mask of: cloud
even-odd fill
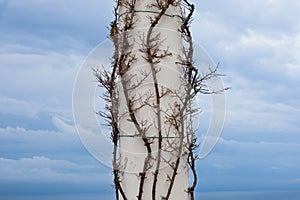
[[[0,35],[5,35],[5,38],[12,42],[17,40],[19,42],[23,35],[28,36],[37,36],[45,40],[46,39],[49,47],[58,49],[66,47],[76,48],[76,44],[83,43],[87,45],[96,45],[98,42],[106,37],[105,26],[108,25],[112,15],[113,1],[106,1],[105,3],[94,0],[88,2],[84,1],[71,1],[45,0],[37,2],[33,0],[30,0],[25,3],[21,1],[10,1],[2,17],[2,22],[0,25],[5,31],[0,31]],[[32,41],[23,38],[22,43],[26,42],[28,45],[31,42],[33,46],[39,45],[34,40]],[[81,48],[78,45],[77,48]]]
[[[111,183],[110,172],[104,169],[99,165],[79,164],[65,160],[52,159],[42,156],[36,156],[32,157],[26,157],[18,159],[14,159],[0,158],[0,174],[1,178],[0,183],[0,197],[5,199],[20,196],[27,198],[31,195],[44,195],[45,197],[49,195],[64,195],[63,199],[70,198],[65,194],[82,194],[93,193],[104,194],[112,192]]]
[[[10,0],[2,0],[0,3],[0,20],[1,20],[3,13],[9,1]]]
[[[260,89],[253,84],[249,81],[245,81],[250,85],[244,87],[240,85],[233,86],[233,89],[227,93],[227,102],[229,102],[227,106],[226,117],[226,122],[225,126],[231,127],[240,133],[244,132],[256,134],[257,137],[263,133],[295,133],[299,132],[299,127],[297,122],[300,111],[297,102],[295,105],[291,105],[288,100],[281,100],[280,97],[277,99],[267,99],[266,95],[270,94],[270,91]],[[281,94],[282,88],[278,88],[278,90],[274,90],[275,95]],[[288,89],[284,92],[289,93]],[[243,82],[239,82],[239,84],[243,84]]]
[[[39,109],[37,105],[27,101],[21,100],[16,99],[7,97],[0,97],[0,109],[1,113],[8,114],[17,114],[30,117],[35,117],[37,114]]]
[[[286,66],[288,75],[296,80],[298,80],[297,78],[299,77],[300,73],[300,36],[300,30],[294,38],[292,38],[291,43],[292,44],[290,49],[287,49],[290,54],[290,59],[287,65]]]
[[[255,0],[250,2],[231,0],[226,1],[213,0],[209,1],[193,1],[199,6],[192,25],[195,40],[204,45],[214,60],[222,62],[220,68],[229,77],[224,77],[227,86],[234,88],[227,92],[227,119],[223,137],[210,156],[199,162],[200,184],[202,190],[232,189],[282,189],[299,188],[299,159],[295,155],[299,154],[299,144],[295,142],[299,139],[299,74],[300,24],[299,5],[297,1]],[[91,48],[106,37],[107,33],[105,26],[109,25],[113,1],[71,1],[45,0],[37,1],[10,1],[2,11],[2,17],[0,23],[0,73],[0,116],[12,119],[13,123],[8,123],[0,129],[0,175],[2,181],[13,181],[24,186],[23,181],[38,183],[30,191],[35,191],[39,182],[52,182],[60,186],[58,182],[69,183],[82,182],[87,185],[106,181],[110,179],[108,174],[103,175],[104,169],[97,169],[98,164],[86,151],[74,131],[73,124],[68,120],[72,118],[71,109],[71,100],[73,85],[77,69]],[[40,118],[53,126],[51,130],[46,126],[37,128],[23,119],[26,118]],[[41,118],[41,113],[47,116]],[[16,115],[25,118],[15,118]],[[30,124],[24,127],[22,123]],[[33,121],[37,124],[42,122]]]
[[[298,11],[300,5],[294,1],[281,1],[257,0],[249,2],[229,0],[225,3],[218,0],[214,0],[209,2],[195,2],[198,7],[192,26],[195,41],[200,42],[208,51],[215,61],[221,61],[220,70],[228,76],[223,78],[226,86],[233,87],[226,93],[227,97],[227,115],[224,133],[226,137],[236,137],[251,141],[258,140],[254,138],[264,138],[271,137],[267,140],[282,140],[287,141],[287,138],[297,137],[296,133],[299,132],[299,127],[297,122],[299,118],[299,81],[297,77],[299,76],[299,34],[300,16]],[[291,12],[295,12],[295,15],[290,15]],[[272,137],[272,133],[277,136]]]
[[[64,132],[57,131],[37,130],[27,130],[21,127],[13,128],[7,127],[5,128],[0,128],[0,135],[1,141],[0,152],[0,157],[6,157],[15,159],[30,156],[46,156],[51,158],[60,159],[80,159],[85,158],[89,163],[92,158],[83,147],[76,133],[71,134]]]
[[[73,133],[73,135],[76,131],[75,127],[66,123],[58,117],[53,117],[52,120],[53,124],[62,132],[67,133]]]
[[[300,163],[300,159],[293,157],[299,153],[300,143],[270,142],[266,142],[262,141],[258,142],[246,142],[234,140],[227,140],[221,137],[218,144],[210,155],[199,163],[199,179],[203,187],[204,192],[214,187],[213,191],[220,190],[265,190],[278,188],[287,190],[299,187],[299,182],[295,181],[300,177],[300,173],[298,171],[298,167]]]
[[[97,165],[79,165],[75,163],[69,161],[63,160],[54,160],[46,157],[42,157],[34,156],[36,157],[28,158],[12,159],[0,158],[0,166],[1,182],[11,181],[40,182],[91,182],[97,183],[101,180],[109,180],[109,174],[102,174],[98,172],[99,168]]]
[[[52,121],[59,131],[37,130],[30,130],[20,127],[14,128],[8,127],[4,128],[0,128],[0,174],[1,178],[0,183],[1,187],[0,192],[0,196],[4,195],[39,194],[83,193],[90,192],[95,193],[97,192],[106,193],[111,190],[111,169],[96,161],[87,151],[84,147],[75,131],[74,127],[68,120],[55,115],[52,119]],[[101,150],[101,145],[97,148]]]
[[[56,129],[52,130],[28,130],[22,127],[11,128],[13,127],[0,128],[0,156],[10,158],[19,159],[25,156],[44,156],[56,159],[64,159],[77,160],[81,162],[91,163],[95,162],[100,165],[110,167],[111,165],[111,153],[112,145],[109,136],[109,134],[105,135],[108,130],[103,127],[98,127],[98,124],[94,124],[90,129],[84,129],[79,126],[75,130],[75,125],[67,119],[57,116],[52,116],[52,122]]]
[[[83,55],[73,54],[66,54],[51,52],[46,54],[30,53],[0,53],[0,67],[1,71],[0,78],[0,86],[2,106],[0,110],[1,113],[11,113],[9,114],[32,116],[42,112],[58,113],[65,114],[71,111],[71,100],[73,85],[76,75],[77,70],[83,59]]]
[[[226,56],[224,61],[238,69],[241,73],[251,75],[252,78],[259,78],[266,77],[266,80],[273,81],[286,81],[287,83],[296,81],[295,77],[299,74],[299,70],[293,66],[297,65],[299,61],[298,55],[299,49],[298,40],[300,32],[294,35],[286,35],[283,33],[279,37],[275,37],[256,31],[248,29],[246,33],[242,34],[236,42],[229,42],[220,44],[220,47]],[[248,62],[240,63],[243,59]],[[230,61],[230,58],[237,58]]]
[[[299,14],[297,11],[300,5],[295,1],[286,1],[276,0],[272,1],[266,0],[255,0],[250,2],[244,1],[227,0],[225,5],[221,0],[213,0],[209,2],[199,2],[195,1],[199,12],[208,12],[213,14],[217,16],[219,20],[220,20],[228,27],[236,29],[257,28],[267,30],[271,27],[277,31],[287,30],[289,32],[297,31],[297,27],[293,26],[298,22],[299,18]],[[296,13],[292,15],[287,14],[287,12]]]
[[[299,38],[300,14],[295,10],[299,10],[300,6],[296,1],[277,1],[260,0],[248,2],[242,1],[238,2],[231,0],[227,1],[226,5],[218,0],[211,2],[203,2],[198,7],[198,12],[196,12],[192,27],[196,33],[194,39],[204,45],[215,60],[220,61],[223,69],[233,69],[237,72],[242,73],[256,79],[259,78],[269,78],[273,81],[278,79],[282,81],[287,78],[297,77],[298,71],[296,70],[299,60],[298,56],[299,48]],[[286,13],[293,13],[293,10],[295,14],[291,15]]]

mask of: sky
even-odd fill
[[[38,0],[0,0],[0,192],[0,198],[5,200],[28,199],[113,199],[112,178],[111,169],[97,161],[83,146],[75,129],[72,111],[72,91],[77,72],[91,50],[99,44],[107,39],[108,33],[107,27],[113,18],[112,9],[114,4],[113,0]],[[226,115],[224,127],[220,140],[209,156],[198,161],[199,183],[197,190],[197,199],[204,200],[233,199],[272,199],[276,200],[297,199],[300,194],[300,99],[300,0],[295,0],[199,0],[194,1],[196,8],[192,28],[194,42],[203,46],[215,62],[220,62],[220,71],[228,76],[223,77],[224,84],[232,89],[226,92]],[[199,138],[204,134],[209,118],[209,97],[203,97],[203,112],[200,118]]]

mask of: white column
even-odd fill
[[[150,26],[149,16],[154,18],[161,11],[156,8],[146,6],[156,1],[152,0],[137,0],[135,8],[135,20],[134,29],[129,32],[130,37],[129,40],[133,45],[132,52],[136,57],[130,68],[123,77],[123,81],[127,82],[127,90],[124,94],[124,89],[120,82],[119,97],[120,157],[120,164],[119,168],[122,173],[120,175],[122,187],[126,195],[129,200],[136,200],[139,193],[140,183],[141,179],[140,174],[145,166],[145,160],[147,156],[147,149],[143,140],[136,126],[132,121],[128,111],[126,96],[133,101],[132,107],[137,108],[144,104],[148,104],[139,109],[134,112],[135,116],[141,127],[146,129],[145,134],[148,140],[152,142],[151,147],[152,152],[150,163],[147,167],[143,190],[143,200],[152,200],[152,194],[154,174],[158,160],[158,143],[159,139],[158,134],[158,122],[154,82],[150,65],[145,59],[145,53],[140,51],[142,49],[141,45],[147,34]],[[177,94],[184,95],[184,90],[183,71],[182,66],[176,64],[183,48],[181,35],[178,31],[182,22],[182,15],[180,5],[176,6],[170,6],[159,22],[152,35],[154,36],[159,33],[161,42],[160,50],[168,50],[172,55],[162,58],[159,64],[154,66],[158,71],[155,75],[159,84],[159,91],[161,95],[166,88],[176,92]],[[175,164],[178,156],[178,150],[172,150],[180,147],[180,134],[171,126],[167,119],[167,115],[172,115],[172,108],[176,109],[175,104],[182,106],[179,98],[170,93],[160,98],[161,122],[162,142],[161,161],[156,189],[156,199],[159,200],[166,196],[170,185],[168,178],[172,177],[173,169],[169,164]],[[188,194],[186,191],[188,187],[188,168],[184,145],[183,145],[179,167],[170,198],[170,200],[188,200]],[[120,19],[127,14],[122,14],[130,11],[124,7],[120,7],[119,11]],[[143,79],[142,83],[133,89],[133,85]],[[122,19],[119,25],[122,28]],[[141,101],[134,101],[140,98]]]

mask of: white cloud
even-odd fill
[[[111,175],[108,173],[103,174],[103,166],[100,162],[96,162],[83,147],[77,134],[75,134],[74,127],[65,122],[66,121],[57,116],[53,117],[53,122],[61,131],[31,130],[27,130],[21,127],[15,128],[8,127],[4,128],[0,128],[0,174],[1,178],[0,182],[4,182],[16,183],[20,182],[37,183],[54,183],[79,184],[95,185],[105,183],[105,185],[110,185]]]
[[[65,21],[74,22],[78,20],[84,20],[92,18],[99,15],[103,17],[111,10],[112,10],[114,2],[108,0],[100,2],[96,0],[92,0],[87,3],[86,1],[78,1],[74,2],[70,0],[61,1],[57,0],[42,0],[38,2],[34,0],[29,0],[25,3],[21,1],[13,1],[9,2],[9,8],[5,9],[19,9],[25,12],[30,12],[33,14],[38,14],[44,12],[45,16],[40,16],[44,19],[48,19],[52,18],[56,19],[56,17],[62,17],[61,20]],[[98,9],[102,10],[102,12],[98,12]],[[50,16],[46,15],[49,14]]]
[[[269,35],[252,30],[248,29],[246,33],[241,35],[237,41],[233,43],[230,42],[226,44],[224,42],[221,46],[226,56],[226,60],[232,63],[237,68],[242,67],[243,70],[246,66],[250,69],[244,71],[250,71],[252,70],[261,75],[259,76],[268,76],[268,79],[278,79],[282,81],[287,78],[292,78],[297,81],[296,77],[299,75],[299,67],[295,67],[300,63],[298,53],[300,48],[298,43],[299,37],[300,32],[295,35],[287,35],[284,33],[278,37],[273,37]],[[242,64],[240,59],[238,59],[239,56],[245,60]],[[230,58],[234,59],[236,61],[229,61]]]
[[[278,142],[266,142],[262,141],[258,142],[246,142],[228,139],[220,138],[215,150],[204,160],[201,162],[205,162],[205,165],[212,166],[216,168],[222,168],[219,166],[224,165],[224,170],[230,170],[234,169],[237,170],[241,170],[246,167],[250,169],[249,173],[255,173],[255,168],[266,168],[272,170],[282,170],[289,173],[294,173],[300,163],[300,159],[293,157],[298,154],[300,150],[300,142],[296,141],[294,143]],[[300,176],[298,172],[295,177]]]
[[[8,3],[8,0],[3,0],[5,1],[1,1],[0,4],[0,20],[1,20],[3,13],[3,12],[5,9]]]
[[[293,24],[299,20],[299,3],[296,1],[291,0],[285,1],[279,0],[275,0],[271,2],[268,0],[257,0],[249,1],[243,0],[239,1],[233,0],[227,0],[225,4],[222,0],[213,0],[208,2],[206,1],[201,2],[197,1],[194,1],[196,4],[199,11],[207,11],[213,13],[221,18],[223,22],[227,26],[233,26],[237,28],[253,27],[257,27],[266,29],[271,26],[277,29],[281,29],[281,27],[287,27],[291,30],[295,30],[295,27],[292,27]]]
[[[299,32],[293,39],[292,37],[291,44],[292,44],[291,47],[288,52],[290,53],[291,58],[289,62],[288,62],[286,66],[287,68],[287,73],[292,77],[297,80],[299,80],[298,79],[300,75],[300,30]],[[299,26],[300,28],[300,25]]]
[[[299,34],[300,14],[296,11],[300,9],[300,4],[295,3],[298,1],[279,1],[257,0],[249,2],[230,0],[225,3],[218,0],[214,0],[209,2],[196,3],[199,9],[196,13],[192,26],[195,40],[205,45],[214,59],[221,62],[223,68],[230,68],[247,74],[250,70],[271,74],[272,77],[282,77],[282,73],[290,78],[298,76],[299,70],[298,64],[299,62]],[[254,79],[256,77],[251,74]]]
[[[82,48],[82,44],[89,45],[93,43],[105,38],[107,34],[106,27],[113,16],[112,12],[114,1],[99,1],[93,0],[88,2],[80,0],[76,1],[76,2],[68,0],[63,1],[55,0],[43,0],[39,1],[29,0],[25,3],[22,1],[10,1],[4,10],[2,17],[7,23],[2,23],[1,26],[5,29],[5,33],[0,34],[5,38],[0,39],[2,41],[8,38],[10,42],[18,43],[19,41],[24,42],[33,46],[46,45],[49,47],[56,49],[65,49],[65,47],[76,49]],[[22,40],[22,36],[38,36],[44,39],[46,43],[39,44],[34,40]]]
[[[214,150],[205,159],[198,163],[199,165],[199,180],[205,189],[213,188],[213,190],[253,190],[257,189],[261,190],[278,188],[283,189],[299,188],[299,182],[295,181],[300,177],[299,169],[300,159],[294,156],[300,154],[300,143],[295,140],[295,143],[275,142],[249,142],[220,138],[219,142]]]
[[[272,132],[276,133],[281,132],[292,132],[294,133],[299,131],[299,127],[297,124],[297,119],[295,119],[299,114],[299,110],[290,112],[289,109],[286,109],[287,105],[277,104],[270,105],[270,102],[267,106],[265,102],[259,101],[243,101],[242,104],[238,104],[239,108],[238,110],[233,107],[227,111],[227,119],[228,124],[232,126],[236,126],[236,130],[242,131],[252,132],[258,134],[262,134],[256,132]]]
[[[52,117],[52,121],[55,126],[62,132],[67,133],[73,133],[73,135],[76,131],[75,127],[72,125],[70,125],[68,124],[58,117],[54,116],[56,117]]]
[[[71,110],[71,98],[74,80],[75,80],[77,70],[83,60],[83,56],[76,54],[67,54],[50,52],[45,54],[31,53],[4,53],[0,54],[0,67],[1,71],[0,78],[0,89],[2,97],[1,98],[2,103],[0,107],[0,112],[13,114],[20,115],[34,115],[41,111],[65,113]]]
[[[283,133],[294,133],[299,132],[298,122],[300,114],[299,105],[299,76],[300,69],[299,48],[299,33],[300,15],[298,11],[300,5],[295,1],[283,1],[275,0],[271,2],[267,0],[256,0],[251,2],[230,0],[225,3],[219,0],[214,0],[194,3],[199,7],[192,25],[195,41],[203,43],[215,61],[220,61],[221,65],[220,70],[228,75],[224,79],[226,83],[225,85],[233,88],[227,92],[227,116],[224,128],[236,134],[224,133],[228,136],[234,137],[240,134],[252,132],[253,136],[244,136],[251,140],[256,137],[259,138],[264,133],[281,133],[283,138]]]
[[[0,149],[1,155],[10,155],[17,158],[23,155],[29,155],[33,156],[38,155],[45,155],[50,156],[54,158],[62,158],[66,157],[70,158],[74,158],[74,156],[78,155],[78,157],[83,156],[89,156],[87,152],[83,150],[82,145],[77,135],[64,132],[57,131],[37,130],[27,130],[21,127],[13,128],[8,127],[4,128],[0,128],[0,138],[1,144]]]
[[[96,133],[91,130],[85,130],[78,127],[79,133],[78,135],[76,131],[74,125],[58,116],[54,116],[52,120],[54,124],[60,131],[34,130],[27,130],[21,127],[14,128],[8,127],[4,128],[0,128],[0,157],[3,156],[9,155],[13,158],[19,158],[24,155],[29,156],[46,156],[51,158],[60,159],[82,160],[88,163],[95,160],[91,159],[94,158],[101,162],[95,162],[109,167],[111,166],[111,153],[112,145],[110,139],[106,136],[102,135],[101,131],[108,131],[95,127]],[[84,149],[84,144],[87,145]]]
[[[286,181],[299,180],[298,170],[300,162],[297,156],[299,152],[299,145],[293,136],[287,143],[281,142],[289,132],[299,132],[299,90],[300,60],[299,5],[297,1],[269,0],[240,1],[232,0],[213,0],[198,2],[198,11],[192,24],[194,37],[204,45],[215,60],[221,62],[221,68],[228,76],[225,81],[234,88],[227,92],[227,124],[235,134],[225,133],[224,137],[232,138],[245,133],[244,141],[222,139],[210,156],[202,161],[201,166],[205,165],[209,170],[201,172],[201,176],[207,176],[213,183],[211,188],[222,181],[222,173],[232,180],[243,182],[243,177],[247,185],[263,185],[260,181],[269,176],[268,182],[274,180],[278,174],[282,177],[294,175],[292,180],[286,177]],[[77,67],[81,64],[84,56],[80,52],[87,52],[89,46],[84,44],[93,34],[93,40],[98,41],[98,37],[102,39],[106,33],[103,33],[112,9],[112,1],[58,1],[49,0],[31,1],[12,1],[2,17],[10,23],[9,29],[2,29],[1,36],[0,65],[0,85],[1,97],[0,112],[34,117],[40,110],[55,113],[52,121],[59,131],[27,130],[23,128],[0,128],[0,151],[4,158],[0,158],[0,180],[59,181],[73,182],[80,181],[87,182],[104,179],[98,172],[96,166],[82,165],[64,160],[69,158],[75,160],[86,154],[76,134],[72,125],[65,118],[70,118],[72,89]],[[267,132],[271,136],[264,141],[259,138]],[[273,140],[276,131],[280,136]],[[28,22],[21,25],[20,19]],[[268,142],[248,142],[251,140]],[[236,188],[238,183],[231,186]],[[222,182],[227,186],[229,182]],[[69,154],[74,154],[71,158]]]
[[[241,45],[246,46],[260,47],[278,48],[284,44],[286,40],[286,38],[282,38],[281,40],[276,40],[272,38],[267,37],[267,36],[255,33],[256,32],[250,29],[247,29],[247,35],[242,35],[240,39],[240,41]]]
[[[0,97],[0,112],[6,114],[10,114],[26,116],[31,117],[36,117],[37,113],[40,108],[39,106],[31,102],[16,99],[7,97]]]
[[[42,183],[47,182],[63,182],[72,183],[85,182],[87,183],[106,182],[110,180],[109,174],[102,174],[98,172],[100,166],[94,165],[80,165],[69,161],[63,160],[55,160],[45,157],[31,157],[33,158],[10,159],[0,158],[0,171],[1,181],[7,181],[38,182]]]

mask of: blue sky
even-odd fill
[[[107,27],[112,17],[113,0],[78,0],[74,1],[68,0],[0,0],[0,191],[0,199],[25,199],[24,194],[29,199],[53,199],[53,195],[58,199],[97,199],[113,199],[111,184],[111,171],[93,158],[84,148],[75,130],[72,115],[72,92],[76,74],[88,53],[97,45],[108,37]],[[300,0],[215,0],[205,1],[194,1],[197,7],[192,27],[195,42],[204,46],[214,60],[221,63],[220,70],[228,76],[224,78],[225,85],[233,87],[227,94],[226,121],[220,141],[208,157],[198,162],[199,180],[198,199],[208,200],[225,198],[237,200],[252,197],[256,199],[296,199],[300,193],[300,99]],[[205,108],[200,125],[205,126],[209,112]]]

